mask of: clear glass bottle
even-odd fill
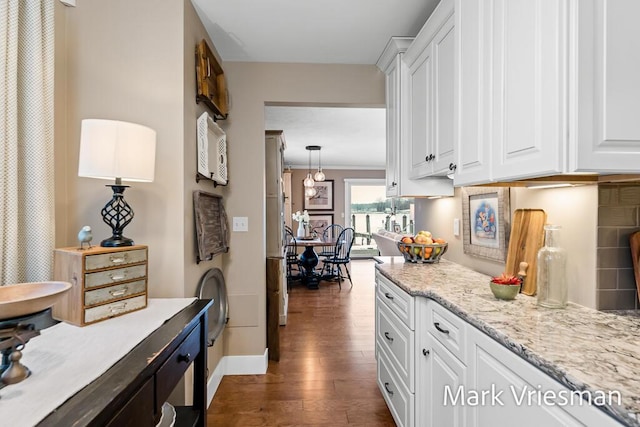
[[[549,308],[562,308],[567,305],[568,289],[566,266],[567,253],[565,249],[560,247],[558,243],[561,227],[556,225],[545,225],[545,245],[538,251],[537,258],[537,301],[538,305]]]

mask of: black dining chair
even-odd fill
[[[285,227],[285,243],[286,247],[287,281],[287,288],[290,289],[292,281],[301,276],[297,246],[297,243],[290,228]]]
[[[322,241],[334,241],[340,234],[344,228],[338,224],[332,224],[325,228],[322,234]],[[318,254],[319,257],[330,257],[334,255],[335,245],[329,245],[327,246],[323,246]]]
[[[341,287],[341,283],[345,278],[342,272],[342,266],[344,265],[346,273],[352,287],[353,285],[347,265],[350,261],[350,253],[355,237],[355,230],[350,227],[342,229],[336,241],[333,254],[323,260],[323,264],[321,276],[325,278],[325,269],[328,273],[326,277],[337,279],[340,289]]]

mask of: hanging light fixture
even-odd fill
[[[321,146],[317,146],[318,156],[318,171],[314,174],[314,178],[316,182],[321,182],[325,180],[325,175],[322,170],[321,161]]]
[[[315,182],[311,173],[311,152],[312,150],[316,150],[318,146],[306,146],[305,149],[309,151],[308,158],[308,173],[306,177],[303,182],[303,184],[305,188],[305,195],[307,195],[307,191],[306,190],[314,187],[315,183]],[[316,194],[315,193],[312,195],[307,197],[311,197]]]
[[[306,198],[310,198],[314,197],[317,193],[317,192],[316,188],[312,187],[305,187],[305,196]]]

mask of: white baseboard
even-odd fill
[[[219,362],[208,381],[207,388],[207,407],[209,407],[224,375],[258,375],[266,373],[268,365],[268,349],[265,349],[264,355],[227,356],[224,356]]]

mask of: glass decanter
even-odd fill
[[[566,268],[567,253],[565,249],[560,247],[558,244],[561,227],[556,225],[545,225],[545,242],[543,247],[538,251],[537,258],[537,304],[544,307],[551,308],[562,308],[567,305],[568,293],[568,288]]]

